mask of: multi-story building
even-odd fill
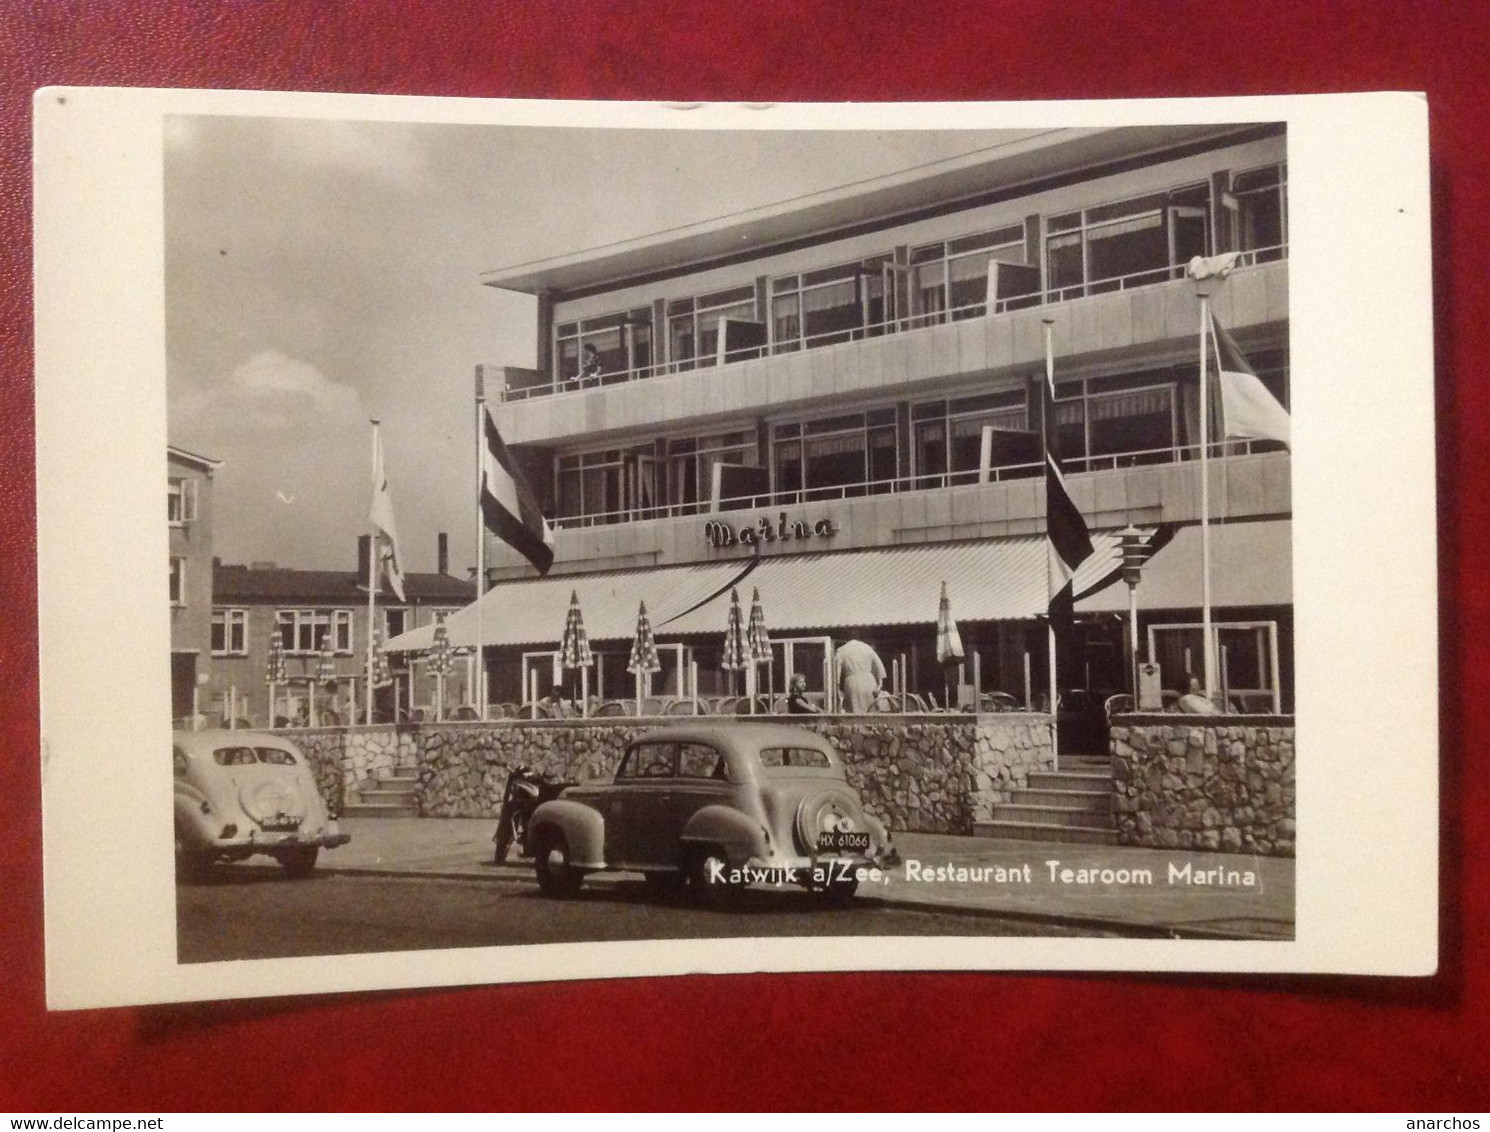
[[[203,690],[203,712],[211,722],[252,726],[361,723],[365,700],[368,629],[368,536],[359,538],[357,571],[325,571],[283,568],[270,563],[235,565],[213,562],[210,626],[211,678]],[[474,599],[475,583],[450,576],[446,536],[439,535],[437,573],[406,573],[403,602],[384,584],[375,601],[375,618],[384,640],[420,626],[436,624]],[[441,692],[425,661],[396,654],[389,657],[392,681],[375,693],[375,718],[384,721],[433,714],[438,693],[447,715],[470,703],[470,655],[455,656]],[[267,679],[271,649],[277,637],[284,657],[284,681],[276,685],[272,711]]]
[[[171,713],[178,726],[187,726],[197,709],[202,683],[210,677],[210,629],[212,614],[212,476],[222,462],[169,445],[167,449],[167,512],[169,555],[169,591],[171,626]]]
[[[1282,126],[1212,126],[1034,131],[989,151],[748,214],[487,273],[486,285],[537,296],[537,369],[483,366],[478,377],[494,419],[557,528],[554,569],[542,580],[519,558],[495,547],[492,592],[479,604],[494,698],[520,700],[546,683],[572,591],[600,656],[590,682],[602,697],[632,694],[626,664],[639,601],[645,600],[664,655],[655,691],[681,693],[694,663],[701,693],[725,690],[719,667],[729,583],[757,556],[757,566],[737,583],[746,606],[757,587],[774,640],[773,686],[800,671],[825,694],[832,648],[850,634],[868,639],[911,689],[940,701],[971,679],[1031,704],[1045,703],[1048,578],[1040,445],[1045,320],[1052,320],[1056,419],[1070,492],[1105,551],[1120,528],[1177,524],[1178,532],[1148,564],[1137,592],[1143,638],[1171,688],[1200,667],[1199,299],[1184,267],[1194,255],[1241,253],[1211,305],[1265,384],[1285,406],[1289,401],[1286,140]],[[1232,442],[1211,447],[1212,600],[1228,690],[1247,704],[1291,711],[1290,455],[1278,442]],[[1077,625],[1059,643],[1059,687],[1096,696],[1126,687],[1122,584],[1077,604]],[[935,620],[944,581],[970,658],[954,679],[935,663]],[[467,639],[474,610],[457,619]],[[722,585],[724,595],[689,609]]]

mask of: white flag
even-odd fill
[[[390,586],[400,601],[406,600],[403,575],[390,494],[385,469],[380,433],[375,426],[373,438],[373,488],[369,519],[375,533],[375,545],[372,552],[377,555]]]

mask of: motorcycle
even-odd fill
[[[573,781],[552,779],[526,766],[520,766],[509,773],[499,814],[498,825],[493,837],[495,846],[494,863],[499,864],[505,862],[512,846],[516,844],[521,855],[527,856],[526,841],[528,822],[532,814],[541,803],[557,797],[564,789],[577,784]]]

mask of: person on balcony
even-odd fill
[[[583,347],[581,364],[577,379],[580,386],[585,387],[598,384],[601,376],[601,362],[597,347],[592,344],[587,344]]]
[[[874,648],[856,636],[847,641],[835,651],[835,675],[842,694],[844,710],[856,714],[867,713],[880,690],[886,671]]]

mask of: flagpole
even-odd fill
[[[377,583],[380,574],[377,565],[380,548],[379,532],[370,519],[369,530],[369,548],[367,574],[368,602],[367,630],[365,723],[370,726],[373,722],[374,632]],[[372,419],[372,474],[374,493],[378,490],[378,479],[379,419]]]
[[[1199,404],[1201,451],[1200,456],[1200,495],[1202,578],[1202,640],[1204,691],[1209,699],[1215,684],[1215,675],[1212,636],[1211,575],[1209,518],[1210,502],[1209,479],[1209,404],[1207,366],[1207,342],[1210,314],[1208,290],[1198,289],[1200,308],[1200,338],[1199,365],[1200,387]]]
[[[487,693],[484,663],[484,616],[483,601],[486,569],[485,560],[485,523],[482,511],[485,405],[483,374],[479,366],[476,373],[476,416],[475,425],[476,491],[476,610],[476,706],[479,717],[484,721],[487,717]]]
[[[1053,760],[1058,759],[1057,647],[1056,632],[1052,607],[1056,593],[1054,563],[1055,545],[1050,535],[1051,523],[1048,485],[1046,495],[1047,526],[1046,549],[1047,584],[1048,672],[1048,708],[1051,718],[1050,728],[1052,755]],[[1046,436],[1043,445],[1047,464],[1050,458],[1050,447],[1048,437],[1055,426],[1054,415],[1053,330],[1054,318],[1048,315],[1042,318],[1047,394],[1042,400],[1042,407],[1048,407],[1049,413],[1042,413],[1042,427]],[[1050,474],[1047,470],[1047,485]]]

